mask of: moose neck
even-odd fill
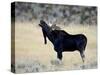
[[[45,33],[46,37],[48,37],[48,38],[53,44],[53,39],[54,41],[51,31],[52,30],[48,25],[44,25],[42,28],[42,29]]]

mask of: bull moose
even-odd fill
[[[83,62],[84,62],[85,58],[84,60],[85,56],[84,53],[87,43],[87,37],[86,36],[82,34],[78,34],[74,35],[68,33],[63,30],[52,30],[51,28],[45,21],[41,20],[40,19],[40,24],[39,25],[42,29],[43,34],[44,38],[44,43],[47,44],[47,39],[45,38],[48,38],[54,46],[54,49],[57,53],[57,58],[60,60],[62,60],[63,54],[62,56],[62,52],[72,52],[77,50],[79,52]]]

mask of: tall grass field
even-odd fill
[[[61,27],[61,29],[66,31],[67,33],[72,34],[84,34],[87,38],[87,45],[85,51],[85,62],[83,63],[79,53],[78,51],[70,52],[63,52],[63,56],[62,63],[60,64],[57,63],[57,55],[55,51],[54,52],[54,47],[51,42],[47,39],[47,43],[45,46],[44,41],[44,40],[42,32],[41,27],[38,26],[39,23],[19,22],[15,22],[15,67],[16,73],[36,72],[40,72],[57,71],[77,70],[88,69],[93,69],[97,68],[97,26],[95,25],[75,25],[71,24],[67,26],[61,25],[57,25]]]

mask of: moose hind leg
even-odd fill
[[[84,64],[85,58],[84,51],[81,51],[80,54],[83,62]]]

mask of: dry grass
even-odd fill
[[[15,26],[15,45],[16,67],[16,73],[34,72],[51,71],[69,70],[78,69],[84,69],[97,68],[97,37],[97,31],[96,26],[78,26],[73,25],[66,27],[62,27],[62,29],[63,29],[69,33],[74,34],[82,33],[86,35],[88,39],[88,42],[85,53],[86,57],[84,65],[83,64],[80,56],[78,52],[77,51],[73,52],[69,52],[63,53],[64,58],[63,56],[62,64],[57,64],[56,62],[57,58],[56,57],[56,53],[53,48],[53,46],[49,40],[47,45],[44,45],[44,41],[43,36],[41,30],[41,28],[36,25],[39,25],[34,23],[34,25],[30,23],[16,23]]]

